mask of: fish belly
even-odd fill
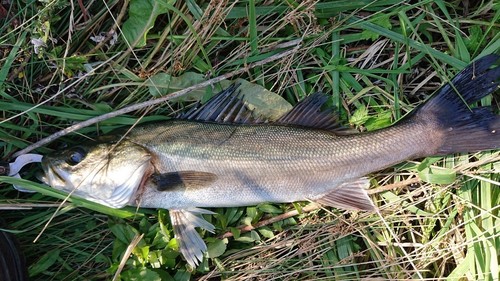
[[[284,172],[277,167],[269,167],[261,166],[262,170],[256,168],[244,170],[227,167],[227,169],[205,169],[219,176],[214,182],[204,186],[174,188],[160,191],[156,183],[149,181],[142,196],[142,207],[180,208],[193,207],[228,207],[254,205],[265,202],[288,202],[303,201],[314,198],[327,192],[339,184],[342,179],[332,174],[324,174],[315,176],[311,173],[306,176],[307,171],[298,170],[293,174]],[[299,173],[304,173],[301,177]]]

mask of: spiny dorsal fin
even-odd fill
[[[277,124],[295,125],[314,128],[329,130],[339,134],[348,134],[352,132],[340,125],[339,122],[338,115],[331,110],[322,110],[322,107],[328,99],[328,96],[320,92],[316,92],[301,101],[289,112],[276,121]]]
[[[232,84],[231,86],[214,96],[203,105],[199,104],[187,112],[179,116],[178,118],[187,120],[226,123],[249,124],[263,123],[263,121],[253,117],[252,112],[245,104],[245,103],[237,90],[239,84]]]

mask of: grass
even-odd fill
[[[0,12],[0,147],[3,161],[28,145],[75,123],[158,97],[263,60],[290,48],[280,45],[300,38],[302,46],[292,55],[248,70],[232,79],[243,78],[282,96],[292,104],[318,90],[332,94],[330,106],[337,109],[342,120],[361,130],[372,130],[386,126],[412,110],[474,58],[500,50],[500,5],[494,1],[347,1],[244,1],[238,2],[212,1],[97,1],[80,3],[60,1],[14,1],[2,2]],[[327,208],[299,214],[244,233],[235,228],[243,224],[252,224],[302,208],[306,203],[216,209],[217,215],[207,217],[217,228],[217,234],[202,233],[209,247],[210,258],[196,269],[189,268],[176,251],[177,247],[166,211],[141,209],[111,210],[77,199],[60,204],[65,196],[36,184],[36,166],[22,174],[34,183],[26,183],[41,193],[25,194],[12,190],[12,178],[0,177],[0,206],[3,218],[20,241],[28,263],[31,280],[110,280],[118,271],[120,280],[217,280],[221,278],[235,280],[352,280],[365,279],[498,280],[500,249],[499,187],[500,151],[412,160],[371,175],[373,188],[390,185],[396,188],[372,195],[382,214],[350,212]],[[43,154],[122,127],[129,127],[137,121],[161,120],[174,115],[194,100],[207,98],[218,90],[208,87],[182,98],[103,121],[79,130],[37,150]],[[498,92],[480,102],[499,112],[500,98]],[[43,42],[37,54],[34,50],[33,39]],[[100,43],[91,40],[99,34],[105,39]],[[217,238],[228,231],[235,237]],[[113,34],[118,34],[116,43],[112,44]]]

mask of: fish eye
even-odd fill
[[[76,165],[82,161],[85,157],[86,156],[86,152],[83,148],[79,147],[75,147],[69,154],[67,159],[66,160],[67,163],[72,166]]]

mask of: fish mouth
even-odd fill
[[[43,171],[43,175],[37,174],[37,178],[44,183],[54,188],[59,189],[65,189],[69,188],[67,186],[68,182],[64,176],[48,161],[46,159],[42,159],[41,165]]]

